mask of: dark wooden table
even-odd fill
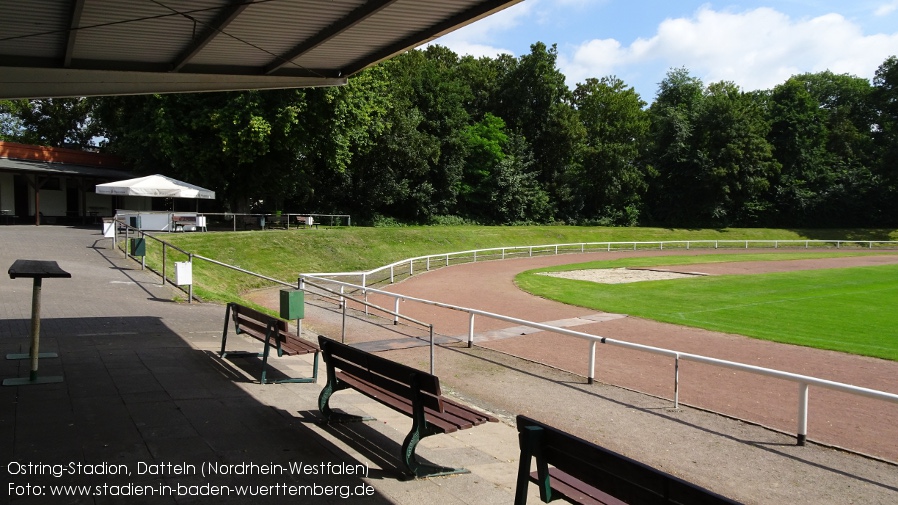
[[[62,382],[62,376],[38,377],[38,362],[40,357],[49,358],[57,357],[56,353],[39,353],[40,327],[40,318],[42,279],[47,278],[71,278],[71,274],[61,269],[56,261],[38,260],[24,260],[20,259],[15,261],[8,271],[11,279],[21,278],[33,278],[31,333],[31,346],[28,354],[8,354],[7,359],[31,359],[31,370],[28,378],[13,378],[4,380],[2,385],[23,385]]]

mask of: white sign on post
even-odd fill
[[[175,284],[179,286],[192,284],[192,262],[175,262]]]

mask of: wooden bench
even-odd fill
[[[313,216],[296,216],[296,223],[297,227],[303,228],[307,227],[309,228],[313,227],[318,228],[318,223],[314,221]]]
[[[319,397],[319,410],[327,422],[347,422],[373,420],[365,417],[332,412],[329,402],[334,392],[351,388],[413,419],[412,426],[402,445],[400,458],[408,473],[418,478],[470,472],[462,468],[452,468],[423,464],[416,459],[415,450],[420,440],[427,436],[458,431],[488,422],[498,422],[495,418],[442,396],[438,377],[346,345],[319,335],[319,344],[326,364],[327,382]]]
[[[260,380],[260,384],[266,384],[267,361],[269,356],[270,349],[274,348],[279,356],[286,355],[290,356],[314,353],[313,370],[312,378],[289,378],[272,381],[274,383],[313,383],[317,381],[319,348],[315,343],[307,341],[294,334],[289,333],[286,321],[263,313],[236,303],[227,303],[220,357],[224,358],[229,355],[254,355],[262,358],[262,370]],[[234,324],[235,333],[250,336],[264,343],[262,353],[240,352],[226,352],[228,329],[231,320]]]
[[[194,214],[186,215],[178,215],[176,214],[171,216],[172,222],[172,231],[183,231],[187,226],[192,227],[191,230],[196,229],[198,224],[198,216]]]
[[[626,504],[635,505],[733,505],[737,502],[574,436],[528,417],[517,415],[517,423],[521,452],[515,500],[515,505],[524,505],[527,500],[527,489],[530,481],[539,485],[540,499],[546,503],[561,497],[577,503],[612,505]],[[531,473],[531,460],[535,456],[537,470]]]

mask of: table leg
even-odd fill
[[[58,354],[54,352],[44,353],[39,353],[40,317],[40,302],[42,286],[42,278],[33,278],[32,312],[31,327],[31,338],[30,349],[28,353],[15,353],[7,354],[6,358],[10,360],[23,359],[31,359],[32,373],[36,375],[38,358],[57,358]]]
[[[7,379],[3,381],[3,386],[12,385],[23,385],[32,384],[55,383],[62,382],[62,376],[55,376],[40,378],[38,376],[38,364],[40,355],[39,350],[40,326],[41,292],[42,286],[42,278],[36,276],[33,280],[32,310],[31,329],[30,363],[31,367],[28,379],[20,378]]]

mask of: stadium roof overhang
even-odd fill
[[[26,2],[5,2],[0,13],[0,98],[33,98],[289,88],[342,85],[351,76],[370,66],[517,3],[521,0],[78,0],[30,0]]]

